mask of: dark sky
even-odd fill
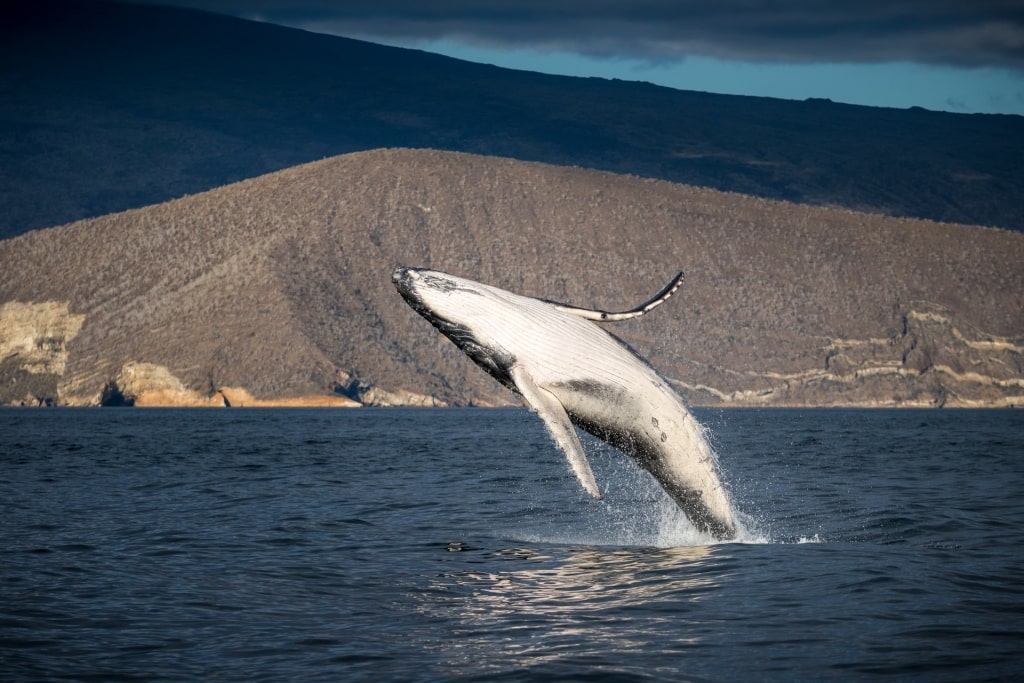
[[[627,55],[657,59],[696,54],[741,60],[871,62],[901,60],[955,66],[1001,66],[1024,69],[1024,0],[783,0],[776,2],[751,2],[747,0],[309,0],[160,0],[159,4],[176,4],[290,25],[333,27],[333,32],[407,39],[454,37],[502,47],[538,47],[598,55]]]

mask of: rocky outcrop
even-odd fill
[[[166,367],[150,363],[138,363],[132,362],[123,366],[114,378],[103,387],[98,403],[102,406],[189,405],[206,403],[198,393],[187,389]]]
[[[386,407],[395,406],[422,407],[447,407],[447,403],[435,397],[416,393],[408,390],[389,391],[376,387],[367,387],[361,395],[362,400],[366,405]]]
[[[58,401],[57,383],[66,370],[68,355],[68,343],[77,336],[85,319],[84,315],[70,313],[69,301],[20,302],[10,301],[0,305],[0,375],[5,381],[0,384],[0,405],[52,405]]]
[[[337,381],[333,387],[336,393],[347,397],[358,404],[381,407],[405,406],[416,407],[445,407],[449,404],[436,397],[402,389],[391,391],[370,384],[344,371],[339,371]]]

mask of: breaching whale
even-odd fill
[[[597,499],[601,494],[573,424],[626,453],[653,476],[698,529],[722,540],[733,538],[738,533],[734,512],[716,471],[716,459],[701,427],[665,379],[630,347],[595,323],[627,320],[642,316],[669,298],[681,285],[684,273],[680,273],[651,300],[629,311],[608,313],[520,295],[498,288],[437,271],[399,267],[393,272],[392,281],[407,303],[499,382],[520,395],[543,422],[585,490]]]

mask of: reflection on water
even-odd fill
[[[493,552],[480,561],[487,569],[470,569],[438,575],[423,594],[422,611],[434,617],[455,620],[452,637],[441,642],[451,666],[457,667],[469,664],[533,669],[569,658],[578,664],[588,656],[579,645],[586,642],[585,650],[605,661],[616,654],[664,649],[675,651],[698,644],[706,631],[687,623],[687,606],[706,599],[718,590],[722,561],[709,562],[714,554],[727,554],[719,545],[659,549],[511,548]],[[651,642],[652,633],[661,633],[660,644]],[[677,629],[665,622],[677,622]],[[675,635],[664,639],[666,631]]]

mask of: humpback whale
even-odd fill
[[[600,327],[600,323],[627,320],[644,315],[667,300],[682,285],[682,271],[650,300],[628,311],[614,312],[589,309],[527,296],[433,270],[398,267],[391,278],[404,300],[497,381],[520,395],[528,406],[540,417],[584,489],[596,499],[602,496],[574,426],[578,426],[628,455],[653,476],[698,529],[720,540],[735,538],[737,531],[736,517],[718,475],[716,457],[705,437],[704,431],[663,377],[626,343]]]

